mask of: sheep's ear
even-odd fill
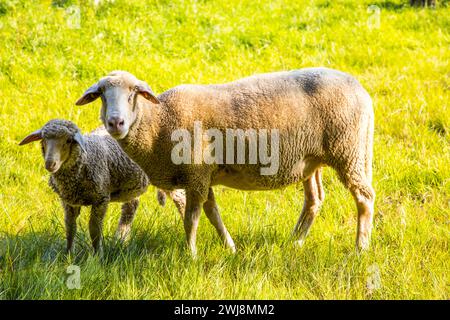
[[[98,84],[99,83],[96,83],[86,90],[82,97],[77,100],[75,104],[78,105],[84,105],[89,103],[97,99],[101,94],[100,88]]]
[[[85,152],[86,152],[85,142],[83,136],[78,132],[77,132],[74,137],[74,141],[78,143],[78,144],[84,153]]]
[[[42,140],[42,133],[41,129],[38,130],[30,134],[22,140],[19,144],[19,145],[23,145],[36,141]]]
[[[159,104],[160,102],[147,83],[143,81],[138,81],[137,85],[135,87],[136,92],[141,95],[148,100],[156,104]]]

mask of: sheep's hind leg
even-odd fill
[[[76,233],[77,227],[76,220],[80,213],[80,207],[76,207],[70,206],[66,204],[63,204],[64,209],[65,213],[65,217],[66,237],[67,243],[66,252],[68,253],[72,253],[73,251],[73,244]]]
[[[233,253],[237,252],[236,251],[234,242],[226,228],[222,220],[217,206],[212,188],[209,188],[207,201],[203,204],[203,208],[208,218],[211,223],[216,229],[222,241],[226,246],[230,248]]]
[[[93,248],[95,253],[102,253],[102,236],[103,222],[108,206],[108,202],[103,202],[92,206],[92,209],[89,224],[89,231],[92,243]]]
[[[118,228],[116,235],[117,239],[122,242],[126,242],[129,238],[132,223],[139,204],[139,200],[137,198],[123,204],[122,207],[121,217],[120,218]]]
[[[374,206],[375,194],[373,189],[369,183],[363,183],[356,186],[352,186],[349,188],[355,200],[358,212],[358,221],[356,242],[356,246],[358,250],[366,250],[369,248],[373,221]]]
[[[312,174],[310,178],[303,182],[304,190],[304,203],[301,214],[297,223],[294,229],[293,236],[297,239],[295,243],[300,246],[302,246],[307,236],[315,218],[319,210],[324,199],[324,193],[322,184],[321,173],[321,169],[319,168]]]
[[[358,250],[365,250],[369,248],[373,220],[375,193],[370,182],[370,176],[364,171],[367,171],[362,164],[357,163],[352,168],[345,170],[338,170],[339,175],[343,183],[351,192],[356,204],[358,212],[358,222],[356,242],[356,246]]]
[[[179,213],[181,218],[184,219],[184,216],[186,204],[186,198],[185,193],[183,189],[176,189],[171,191],[158,189],[157,192],[157,198],[160,205],[164,207],[165,205],[167,196],[172,199]]]

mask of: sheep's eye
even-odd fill
[[[71,144],[72,143],[72,139],[70,138],[69,137],[66,141],[66,144]]]

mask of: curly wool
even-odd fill
[[[81,133],[80,130],[73,122],[61,119],[57,119],[50,121],[44,125],[44,126],[41,130],[42,137],[45,139],[51,139],[67,137],[68,138],[73,138],[77,132]]]
[[[122,150],[114,139],[109,136],[94,134],[83,136],[86,152],[84,152],[77,146],[76,142],[72,142],[76,147],[71,148],[69,159],[65,161],[57,172],[51,175],[49,184],[65,203],[74,206],[92,205],[99,203],[112,201],[123,202],[130,201],[145,192],[149,183],[147,176],[136,163],[131,160]],[[42,129],[43,138],[72,138],[81,131],[75,124],[69,121],[56,119],[49,122]]]

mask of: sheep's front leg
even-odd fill
[[[132,223],[139,204],[139,200],[137,198],[123,204],[122,206],[122,210],[117,232],[116,234],[116,238],[121,241],[124,242],[128,240],[131,228]]]
[[[226,246],[230,248],[233,253],[237,252],[236,251],[234,242],[226,228],[222,220],[217,206],[212,188],[209,188],[208,197],[207,201],[203,204],[203,208],[208,218],[211,223],[216,229],[222,241]]]
[[[95,253],[101,253],[102,249],[102,234],[103,222],[108,206],[108,202],[103,202],[92,206],[91,214],[89,224],[89,230],[93,248]]]
[[[73,244],[77,229],[77,227],[76,220],[80,213],[80,207],[74,207],[67,204],[63,203],[63,205],[65,213],[65,219],[66,237],[67,243],[66,252],[68,253],[72,253],[73,251]]]
[[[195,258],[197,253],[196,246],[196,234],[198,226],[200,216],[201,212],[202,202],[203,202],[199,196],[194,193],[186,191],[186,208],[184,218],[184,226],[186,234],[187,242],[189,248],[191,252],[193,257]]]

